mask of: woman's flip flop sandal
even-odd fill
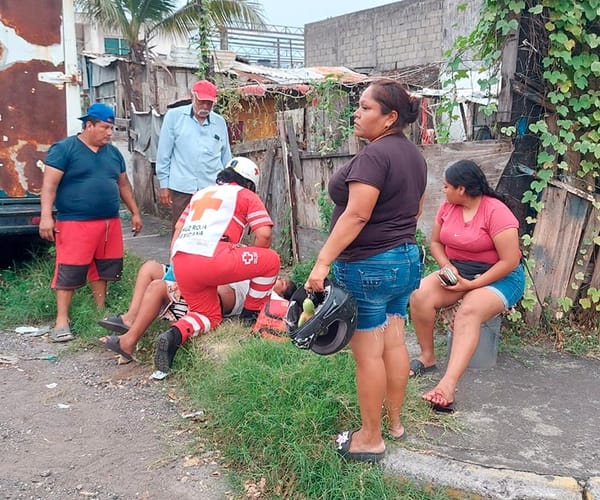
[[[410,378],[423,375],[429,373],[433,372],[437,370],[437,366],[435,364],[427,367],[418,359],[414,359],[410,361],[410,369],[413,374],[409,375]]]

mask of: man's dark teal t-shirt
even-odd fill
[[[48,151],[45,164],[60,170],[64,173],[58,187],[55,202],[55,206],[57,210],[57,220],[91,220],[118,217],[120,204],[120,194],[118,186],[118,180],[121,173],[125,172],[125,163],[123,157],[116,147],[110,144],[103,146],[96,153],[88,147],[76,136],[71,136],[52,145]]]

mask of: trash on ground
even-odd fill
[[[51,384],[46,384],[46,386],[48,389],[52,389],[57,387],[58,384],[56,383],[49,383]]]
[[[58,356],[54,355],[38,355],[40,356],[35,356],[22,358],[22,359],[27,360],[41,360],[56,361]]]
[[[14,355],[10,355],[0,354],[0,364],[16,364],[19,360],[18,356]],[[40,355],[38,356],[26,357],[20,358],[22,360],[44,360],[57,361],[57,355]]]
[[[37,327],[29,326],[21,326],[16,328],[15,327],[15,332],[22,334],[29,337],[35,337],[44,335],[50,331],[50,326]]]
[[[182,414],[181,417],[185,419],[205,419],[206,417],[204,410],[200,410],[192,413]]]
[[[70,408],[70,405],[66,404],[59,403],[57,406],[58,406],[58,408],[62,409],[66,409]]]
[[[168,375],[169,374],[159,370],[155,370],[150,376],[151,379],[158,380],[162,380],[168,376]]]

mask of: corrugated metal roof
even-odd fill
[[[310,88],[310,83],[330,77],[338,78],[341,84],[354,85],[361,83],[367,83],[382,77],[393,77],[393,75],[368,75],[356,72],[343,66],[298,68],[286,69],[250,64],[237,60],[235,52],[225,51],[214,51],[215,72],[232,77],[232,86],[237,86],[244,95],[263,96],[270,91],[292,90],[304,95]],[[454,99],[458,102],[475,102],[481,104],[486,104],[497,101],[495,94],[490,96],[470,86],[468,82],[462,82],[464,87],[456,89],[444,89],[424,87],[419,90],[413,89],[412,94],[424,97],[447,97],[453,94]],[[191,49],[178,47],[174,47],[168,59],[161,59],[161,65],[172,67],[181,67],[198,68],[197,62],[194,62],[195,52]],[[93,64],[104,67],[108,66],[116,60],[126,60],[126,58],[108,55],[99,56],[86,53]]]
[[[342,84],[355,84],[366,80],[367,76],[342,66],[336,67],[293,68],[287,69],[251,64],[239,60],[235,52],[218,50],[213,52],[215,73],[227,75],[236,79],[238,85],[243,86],[247,84],[280,85],[286,85],[303,84],[324,79],[328,77],[337,77]],[[198,55],[193,49],[186,47],[173,47],[167,58],[160,58],[160,65],[170,67],[198,68]],[[84,53],[84,55],[89,57],[92,63],[101,66],[108,66],[116,60],[127,60],[127,58],[109,55],[103,55]]]
[[[321,80],[329,76],[338,77],[342,83],[351,84],[357,83],[365,80],[366,75],[355,72],[345,67],[322,67],[285,69],[246,63],[237,57],[236,52],[217,50],[213,52],[215,73],[222,74],[235,77],[240,87],[248,84],[285,85],[301,84],[317,80]],[[194,49],[186,47],[173,47],[168,58],[161,61],[168,66],[198,68],[197,54]]]
[[[227,68],[221,67],[220,72],[237,76],[243,86],[243,80],[283,85],[305,83],[312,81],[322,80],[328,77],[333,77],[338,78],[341,83],[352,84],[358,83],[366,80],[367,75],[355,72],[345,67],[315,67],[284,69],[248,64],[234,60]]]

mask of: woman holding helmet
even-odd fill
[[[156,349],[154,378],[164,378],[169,370],[177,349],[190,338],[207,332],[220,324],[222,316],[217,290],[218,286],[235,281],[250,280],[249,290],[246,296],[241,319],[254,320],[263,306],[268,301],[280,269],[280,257],[274,250],[270,249],[273,223],[263,203],[256,193],[260,170],[255,163],[245,157],[237,157],[230,160],[225,169],[218,174],[216,184],[196,192],[176,224],[171,247],[171,256],[175,277],[189,307],[188,313],[173,324],[170,329],[159,335]],[[254,246],[239,245],[247,226],[254,235]]]
[[[402,133],[406,125],[415,121],[419,114],[419,101],[410,95],[397,81],[382,79],[372,83],[361,95],[358,108],[354,114],[354,128],[357,136],[370,142],[350,162],[334,173],[329,183],[329,193],[335,205],[330,235],[319,253],[315,264],[305,285],[307,293],[321,293],[331,265],[337,282],[351,292],[357,304],[357,328],[349,343],[356,363],[356,380],[362,425],[358,431],[344,431],[337,436],[338,451],[343,457],[363,461],[379,461],[386,452],[381,427],[382,406],[385,402],[388,418],[388,431],[391,438],[400,440],[406,436],[400,415],[409,372],[409,360],[404,338],[404,330],[409,296],[419,285],[422,267],[415,235],[426,184],[426,163],[418,148]]]

